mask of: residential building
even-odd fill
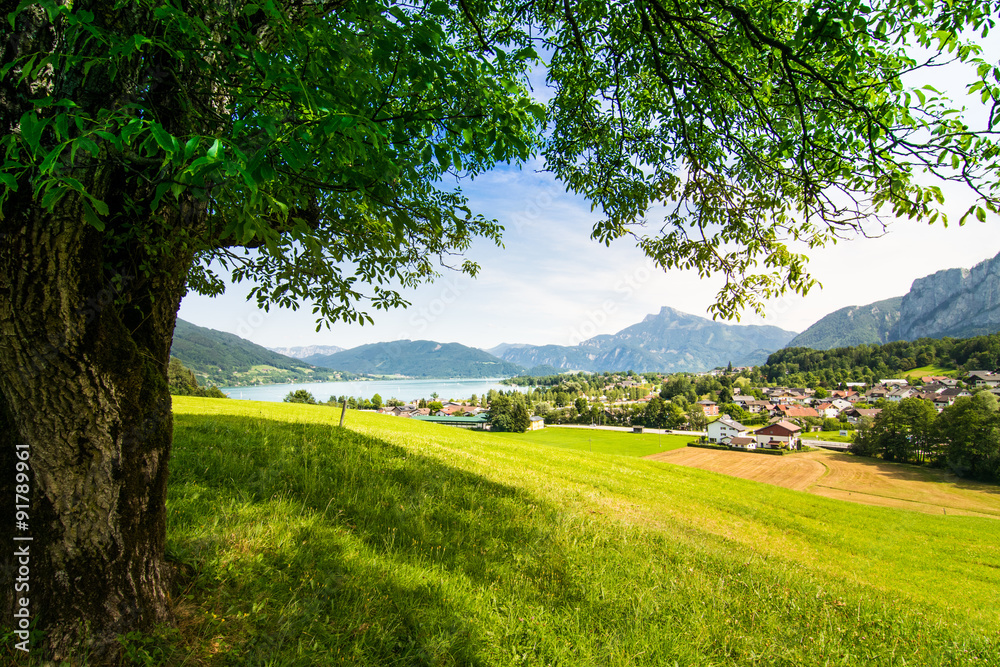
[[[707,427],[708,441],[712,443],[727,443],[732,438],[745,435],[748,431],[747,427],[731,419],[727,415],[720,419],[709,423]]]

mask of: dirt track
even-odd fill
[[[942,471],[861,458],[825,450],[821,450],[779,457],[735,451],[714,450],[689,447],[653,455],[646,458],[715,472],[833,498],[866,504],[908,509],[928,513],[985,516],[1000,519],[1000,487],[961,480]]]

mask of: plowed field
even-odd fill
[[[928,513],[984,516],[1000,518],[1000,487],[962,480],[943,471],[861,458],[825,450],[814,451],[780,457],[742,452],[693,448],[685,448],[653,455],[646,458],[705,470],[858,503],[908,509]]]

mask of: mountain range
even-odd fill
[[[783,348],[796,334],[773,326],[725,324],[664,307],[657,313],[646,316],[643,320],[614,334],[596,336],[574,346],[505,344],[492,348],[490,352],[507,361],[529,367],[547,365],[563,370],[610,371],[661,371],[665,372],[700,371],[729,364],[748,365],[763,363],[770,352]]]
[[[948,269],[914,280],[908,294],[862,306],[853,306],[841,309],[824,317],[790,341],[788,347],[799,346],[822,350],[861,344],[878,344],[900,340],[911,341],[921,338],[940,338],[945,337],[966,338],[1000,331],[1000,254],[969,269]]]
[[[271,382],[343,379],[344,373],[420,377],[496,377],[526,373],[537,375],[572,370],[596,372],[633,370],[671,372],[700,371],[731,364],[738,366],[762,364],[770,353],[787,346],[823,349],[923,338],[966,337],[1000,331],[1000,255],[969,269],[949,269],[915,280],[908,294],[866,305],[846,307],[827,315],[798,335],[773,326],[731,325],[692,315],[667,307],[614,334],[599,335],[572,346],[505,343],[486,351],[454,343],[409,340],[364,345],[348,350],[335,346],[300,346],[270,350],[235,336],[178,320],[171,352],[204,381],[225,385]]]
[[[270,347],[268,349],[279,354],[298,359],[303,360],[309,357],[319,355],[332,355],[344,351],[345,348],[333,345],[310,345],[308,346],[284,347]]]
[[[361,374],[378,375],[402,375],[411,377],[466,378],[501,377],[519,374],[525,371],[524,367],[504,361],[482,350],[455,343],[441,343],[423,340],[414,341],[401,340],[364,345],[330,355],[311,355],[304,360],[318,366]]]

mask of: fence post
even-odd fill
[[[339,426],[343,428],[346,413],[347,405],[347,401],[345,397],[342,406],[342,411]]]

